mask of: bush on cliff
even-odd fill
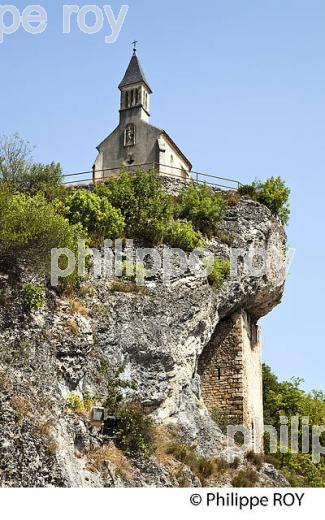
[[[122,173],[120,177],[110,179],[104,184],[100,184],[95,187],[95,193],[102,198],[106,198],[110,204],[121,211],[126,223],[126,234],[128,238],[140,238],[153,244],[162,243],[164,234],[173,214],[173,205],[171,197],[167,195],[163,189],[160,179],[154,171],[145,172],[143,171],[138,171],[132,174],[126,173]]]
[[[120,210],[115,208],[109,203],[107,199],[96,194],[83,189],[77,189],[67,198],[67,205],[65,209],[65,213],[68,219],[71,224],[81,224],[83,228],[87,230],[89,235],[92,239],[93,245],[102,245],[105,239],[113,239],[122,237],[124,233],[125,223],[124,219]]]
[[[195,231],[191,223],[187,221],[174,220],[171,221],[166,230],[165,236],[165,240],[170,246],[175,248],[179,248],[185,251],[192,251],[197,248],[204,247],[204,242],[201,234]]]
[[[241,195],[245,195],[265,205],[271,210],[273,214],[277,215],[281,221],[283,225],[288,224],[290,215],[289,198],[290,194],[290,190],[285,183],[280,177],[272,177],[263,182],[257,179],[250,185],[244,185],[239,188],[239,192]]]
[[[136,386],[134,382],[125,380],[121,378],[123,367],[119,367],[116,371],[110,371],[109,366],[104,363],[104,374],[102,370],[102,375],[107,378],[107,394],[104,406],[108,415],[114,415],[117,419],[116,442],[117,446],[127,454],[132,456],[137,455],[148,456],[152,453],[153,447],[153,422],[151,418],[143,412],[141,406],[134,402],[125,402],[124,395],[124,390],[136,390]]]
[[[32,196],[20,193],[13,193],[6,185],[0,185],[0,254],[3,262],[15,264],[21,259],[33,262],[35,267],[48,264],[52,247],[67,247],[74,251],[77,245],[77,237],[83,238],[87,234],[78,226],[71,226],[63,216],[57,214],[52,204],[47,202],[42,194]]]
[[[176,213],[179,218],[187,219],[193,224],[195,228],[207,235],[211,236],[215,231],[215,227],[217,223],[223,220],[227,208],[227,204],[225,198],[218,194],[211,188],[205,185],[190,184],[190,185],[184,188],[180,196],[176,209]]]
[[[218,289],[220,288],[225,280],[228,276],[230,272],[230,261],[226,259],[214,258],[208,258],[206,267],[212,272],[208,275],[208,280],[210,284]],[[210,265],[212,260],[212,266]]]

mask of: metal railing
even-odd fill
[[[188,172],[181,168],[176,167],[159,163],[142,163],[144,164],[139,164],[114,168],[88,171],[63,175],[64,180],[63,184],[68,185],[80,185],[93,183],[104,182],[110,178],[116,176],[121,172],[131,172],[140,169],[155,169],[160,176],[173,178],[184,182],[185,183],[192,181],[203,184],[220,188],[232,190],[238,190],[242,184],[240,181],[229,178],[217,176],[201,172],[194,171]],[[161,171],[162,169],[167,171]]]

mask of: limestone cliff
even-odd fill
[[[250,251],[266,251],[266,270],[258,273],[259,259],[252,260],[256,271],[247,268],[242,252],[236,261],[236,269],[218,290],[210,286],[207,280],[188,272],[165,287],[159,275],[148,280],[146,290],[136,293],[112,292],[109,280],[83,284],[77,297],[79,306],[59,297],[50,287],[46,291],[46,306],[27,315],[21,304],[22,283],[31,277],[26,271],[20,279],[12,280],[5,273],[0,276],[1,305],[0,310],[1,349],[0,370],[0,482],[2,486],[181,486],[177,474],[179,463],[159,454],[159,442],[174,429],[186,444],[196,444],[198,452],[207,457],[228,457],[235,452],[242,461],[242,451],[237,447],[229,448],[219,427],[213,418],[214,401],[221,414],[233,416],[250,424],[261,403],[259,352],[251,353],[260,341],[256,322],[280,302],[285,281],[286,237],[282,226],[267,208],[253,201],[243,199],[231,207],[217,237],[210,238],[208,249],[219,257],[229,257],[230,251],[241,249],[249,255]],[[100,436],[91,428],[87,419],[67,409],[67,395],[73,391],[81,393],[86,389],[93,395],[105,395],[105,379],[100,372],[104,361],[111,367],[124,365],[123,379],[136,382],[136,390],[125,389],[125,400],[131,400],[133,393],[156,422],[157,450],[148,460],[129,460],[111,445],[103,448]],[[260,471],[260,485],[272,485],[277,477],[270,466],[265,465]],[[200,485],[198,478],[184,464],[182,470],[189,485]],[[94,464],[94,454],[98,449],[107,450],[100,463]],[[230,481],[222,478],[211,484],[227,485]],[[222,386],[215,392],[219,380]]]

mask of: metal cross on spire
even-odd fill
[[[137,48],[138,40],[137,42],[136,40],[132,42],[133,48],[133,54],[136,54]]]

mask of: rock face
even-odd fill
[[[177,428],[185,443],[197,445],[198,452],[205,456],[222,456],[229,459],[235,454],[243,458],[242,451],[236,447],[227,447],[224,436],[211,415],[211,405],[202,386],[205,350],[220,329],[220,325],[241,315],[254,324],[280,302],[285,281],[286,261],[286,237],[282,226],[266,207],[249,200],[241,200],[231,207],[218,235],[209,241],[208,248],[215,256],[232,259],[232,272],[219,290],[211,287],[206,278],[196,276],[189,270],[179,277],[173,275],[167,287],[159,275],[149,280],[144,291],[135,294],[112,291],[111,282],[107,280],[84,283],[77,298],[82,307],[61,299],[49,288],[45,307],[26,316],[21,304],[22,279],[10,283],[6,274],[0,277],[1,304],[0,317],[1,343],[0,380],[0,481],[2,486],[104,486],[126,485],[147,486],[174,486],[178,483],[163,463],[153,456],[148,462],[135,461],[131,471],[118,472],[118,468],[128,464],[121,459],[116,465],[108,459],[100,470],[89,469],[89,454],[101,446],[101,440],[97,433],[91,430],[87,420],[68,411],[66,405],[68,392],[87,390],[94,395],[104,395],[105,381],[100,374],[101,365],[107,361],[111,367],[124,366],[122,376],[127,381],[136,381],[137,390],[125,389],[125,400],[137,398],[159,426]],[[244,350],[237,381],[242,383],[235,389],[242,401],[241,411],[244,422],[248,393],[242,378],[254,378],[254,368],[245,373],[246,354]],[[187,481],[190,485],[200,485],[189,470],[190,475]],[[267,480],[272,472],[268,467]]]

